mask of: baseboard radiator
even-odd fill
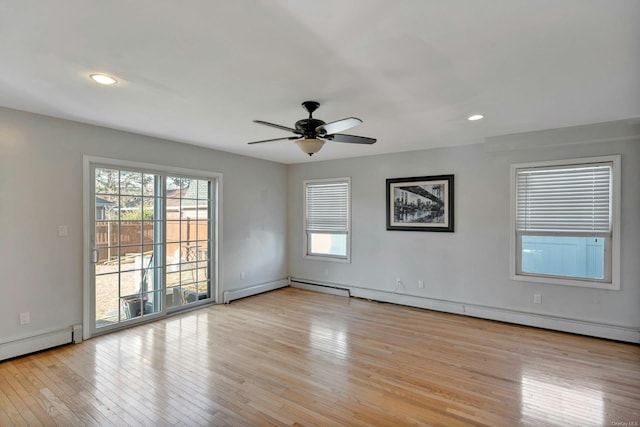
[[[348,297],[351,296],[349,289],[341,285],[324,282],[319,282],[310,280],[294,278],[290,278],[290,286],[295,288],[336,295]]]
[[[228,305],[231,301],[255,295],[277,289],[289,286],[289,283],[287,279],[282,279],[276,281],[268,282],[261,284],[255,285],[245,288],[235,290],[227,291],[223,292],[223,302]]]
[[[67,328],[45,332],[27,337],[19,338],[0,343],[0,361],[36,352],[71,343],[78,343],[82,341],[82,325],[74,325]]]
[[[572,333],[634,343],[640,343],[640,328],[622,325],[615,325],[589,321],[582,319],[576,319],[488,306],[400,293],[369,289],[355,286],[322,282],[292,277],[290,281],[292,287],[320,292],[366,299],[456,314],[473,317]]]

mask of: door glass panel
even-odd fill
[[[165,186],[167,195],[165,212],[167,244],[166,295],[168,307],[177,307],[211,298],[211,283],[209,278],[210,260],[209,250],[210,230],[209,224],[211,213],[211,182],[207,180],[178,177],[167,177]]]
[[[156,226],[160,211],[156,189],[160,180],[159,176],[132,171],[107,168],[95,168],[94,188],[95,192],[95,246],[97,253],[94,278],[95,298],[95,327],[100,328],[161,311],[161,275],[156,272],[162,266],[155,255],[160,247],[161,239],[161,227]]]

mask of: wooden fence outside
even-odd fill
[[[123,221],[119,223],[110,221],[96,221],[95,245],[98,251],[98,262],[106,262],[124,256],[128,253],[142,253],[152,251],[154,238],[154,221]],[[172,256],[182,247],[198,243],[202,249],[206,249],[206,241],[208,237],[208,220],[184,219],[180,221],[169,221],[166,225],[166,256]]]

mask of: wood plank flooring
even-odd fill
[[[60,348],[0,363],[0,426],[160,426],[171,425],[250,426],[312,425],[327,426],[479,425],[490,426],[638,426],[640,421],[640,346],[343,297],[287,288],[224,305],[214,306]]]

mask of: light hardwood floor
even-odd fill
[[[260,425],[372,425],[381,426],[426,425],[458,426],[477,425],[639,426],[640,419],[640,346],[343,297],[287,288],[223,305],[215,306],[60,348],[0,363],[0,426],[101,425],[222,425],[237,426]]]

